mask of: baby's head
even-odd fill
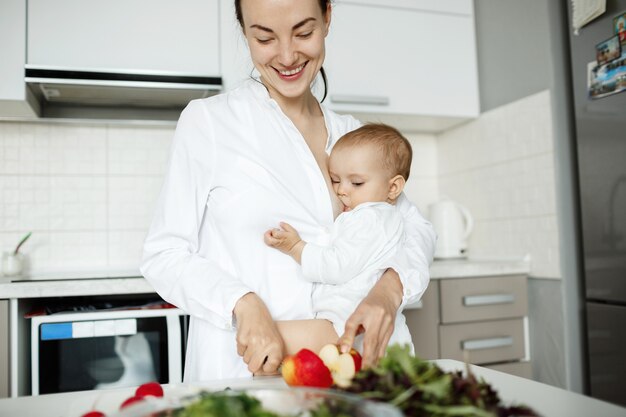
[[[348,211],[365,202],[388,202],[393,204],[402,191],[409,176],[412,157],[412,150],[409,141],[395,128],[382,124],[367,124],[342,136],[334,146],[329,159],[329,171],[334,190],[344,205],[344,211]]]

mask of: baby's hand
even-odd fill
[[[276,228],[268,230],[264,235],[264,242],[269,246],[279,250],[284,253],[293,257],[298,263],[300,261],[302,250],[305,244],[301,239],[297,231],[287,223],[281,222],[280,225],[281,228]]]

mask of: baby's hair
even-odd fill
[[[354,146],[360,146],[368,144],[378,147],[382,153],[381,158],[384,168],[390,171],[392,175],[401,175],[406,181],[409,177],[412,158],[412,148],[410,142],[396,129],[388,125],[379,123],[370,123],[364,125],[357,129],[349,132],[340,138],[334,146],[333,150],[337,150]]]

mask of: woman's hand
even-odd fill
[[[363,358],[363,367],[369,367],[375,365],[384,355],[389,341],[392,335],[397,311],[402,301],[403,287],[398,275],[394,270],[388,269],[347,320],[344,333],[339,339],[340,348],[343,353],[349,351],[353,344],[355,337],[359,334],[364,333],[362,358]]]
[[[254,374],[276,374],[284,355],[284,342],[265,304],[256,294],[251,292],[241,297],[235,306],[234,311],[237,323],[237,352],[248,366],[248,370]]]

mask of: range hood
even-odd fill
[[[25,66],[25,81],[36,102],[38,115],[43,118],[131,120],[145,120],[162,121],[177,120],[180,113],[190,100],[208,97],[222,91],[222,77],[212,77],[147,73],[115,72],[102,72]]]

